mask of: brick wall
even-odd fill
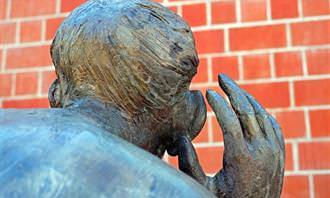
[[[191,88],[205,91],[208,87],[218,90],[216,79],[218,73],[226,73],[236,80],[244,88],[254,95],[278,120],[282,126],[286,140],[287,156],[285,185],[282,197],[330,197],[330,45],[330,0],[165,0],[159,1],[185,18],[190,24],[194,32],[201,61],[198,73]],[[72,9],[80,4],[83,0],[0,0],[0,108],[23,108],[48,107],[47,90],[54,77],[53,70],[49,54],[49,47],[55,31],[62,20]],[[209,110],[206,124],[202,132],[195,142],[202,165],[206,172],[213,174],[222,166],[221,155],[223,151],[222,135],[213,113]],[[176,164],[176,158],[167,158],[171,164]]]

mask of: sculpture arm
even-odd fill
[[[219,197],[280,197],[284,174],[284,161],[285,155],[284,140],[279,126],[274,118],[266,112],[256,100],[250,95],[238,87],[238,85],[225,75],[219,75],[219,84],[231,101],[232,109],[228,104],[223,97],[214,91],[210,90],[207,93],[207,99],[216,115],[218,121],[222,128],[224,140],[224,148],[223,169],[213,177],[206,176],[199,163],[196,153],[192,144],[187,138],[181,137],[178,142],[179,169],[195,179]]]

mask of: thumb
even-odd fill
[[[198,157],[194,148],[191,142],[187,137],[181,136],[178,140],[178,153],[179,169],[196,180],[201,184],[204,185],[206,182],[206,176],[202,169],[198,160]]]

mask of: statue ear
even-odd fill
[[[194,118],[190,126],[191,126],[190,131],[191,134],[190,135],[191,140],[193,140],[201,131],[206,121],[207,113],[206,105],[202,94],[200,91],[194,90],[196,91],[190,91],[193,96],[192,103],[192,105],[195,105],[195,110],[193,114],[194,116]]]
[[[49,89],[48,94],[48,99],[50,103],[51,108],[56,108],[61,107],[61,96],[60,83],[59,79],[56,79],[52,84]]]
[[[175,105],[173,115],[173,123],[174,135],[173,140],[174,144],[169,146],[167,149],[168,154],[174,156],[178,155],[178,148],[176,144],[179,139],[183,137],[191,142],[200,132],[204,125],[206,120],[206,116],[207,112],[206,107],[202,93],[199,91],[190,91],[186,93],[182,101]]]
[[[193,140],[199,133],[203,127],[205,123],[206,117],[206,107],[202,93],[199,91],[190,91],[185,94],[184,99],[175,106],[174,111],[173,125],[174,129],[180,133],[179,136],[185,136],[191,140]]]

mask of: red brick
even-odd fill
[[[329,44],[330,42],[330,38],[329,34],[330,22],[329,20],[321,20],[323,21],[304,22],[291,24],[292,40],[293,45],[310,45]]]
[[[1,24],[0,25],[0,44],[6,44],[15,42],[16,28],[16,23],[3,23]]]
[[[287,107],[290,105],[289,94],[289,87],[287,82],[278,82],[274,83],[268,83],[248,84],[240,86],[251,94],[266,108],[272,108]]]
[[[232,78],[232,79],[236,80],[239,78],[238,65],[238,58],[235,56],[228,56],[226,57],[222,57],[212,58],[212,67],[213,81],[216,82],[218,81],[218,75],[222,73],[226,74]]]
[[[273,19],[288,18],[298,17],[298,4],[297,0],[271,0],[271,11],[272,17]]]
[[[310,121],[312,137],[330,137],[330,110],[314,110],[309,112],[310,117]]]
[[[200,163],[204,171],[208,174],[212,174],[216,173],[221,169],[222,169],[223,149],[223,147],[205,147],[203,148],[194,148],[196,149],[199,160]],[[173,157],[169,156],[168,159],[169,164],[174,167],[177,168],[178,168],[178,161],[177,157]]]
[[[186,5],[182,6],[182,15],[184,19],[188,22],[190,26],[198,26],[205,25],[206,23],[206,6],[203,2],[202,4],[198,4]]]
[[[178,7],[176,6],[168,6],[170,7],[166,7],[175,13],[177,14],[178,12]]]
[[[215,24],[222,23],[226,23],[235,22],[236,20],[235,2],[234,0],[230,0],[228,1],[212,2],[211,6],[212,14],[212,23]]]
[[[42,73],[42,93],[48,93],[48,90],[51,85],[56,78],[56,75],[54,71],[47,71]]]
[[[258,49],[269,48],[284,47],[286,44],[286,40],[285,29],[284,25],[270,25],[266,26],[248,27],[229,29],[230,50],[247,50]]]
[[[203,31],[195,32],[194,34],[196,45],[197,50],[199,54],[212,53],[216,53],[223,52],[224,50],[224,35],[223,30],[210,30],[208,31]]]
[[[178,157],[176,157],[168,156],[168,163],[173,167],[177,169],[178,169]]]
[[[302,60],[301,53],[299,52],[283,52],[279,53],[276,53],[274,57],[275,63],[276,76],[280,77],[289,76],[303,75],[302,66]]]
[[[193,143],[203,143],[208,142],[208,119],[207,119],[204,126],[203,127],[200,133],[193,141]]]
[[[37,73],[33,72],[28,72],[30,73],[17,73],[16,78],[16,83],[15,94],[18,95],[31,94],[35,94],[37,93],[38,85],[38,77]]]
[[[244,79],[252,79],[265,78],[270,77],[270,66],[269,55],[267,54],[261,54],[259,55],[248,55],[243,57],[243,73]]]
[[[25,1],[19,0],[12,0],[11,3],[11,7],[10,16],[13,17],[18,17],[35,16],[42,15],[51,14],[55,13],[56,5],[56,0],[46,0],[48,1],[42,0],[23,0]]]
[[[310,105],[317,105],[330,104],[330,79],[324,79],[320,80],[312,80],[298,81],[294,83],[295,101],[297,106]]]
[[[286,176],[284,179],[284,183],[282,192],[281,197],[284,198],[309,198],[309,186],[308,177],[306,176]]]
[[[285,147],[285,154],[286,152],[285,156],[286,154],[285,159],[285,171],[292,171],[294,169],[293,154],[292,148],[292,144],[286,144]]]
[[[12,75],[10,74],[0,74],[0,96],[9,96],[11,95],[12,79]]]
[[[221,128],[218,122],[216,117],[214,116],[212,116],[211,119],[212,123],[212,127],[213,141],[216,142],[222,142],[223,140],[223,133]]]
[[[330,72],[330,51],[329,49],[325,49],[323,50],[313,50],[307,51],[306,56],[307,56],[308,72],[310,74],[329,74]]]
[[[33,67],[44,66],[48,66],[52,65],[49,50],[49,46],[37,46],[35,47],[15,48],[8,49],[7,54],[7,68],[20,68]]]
[[[267,4],[266,0],[241,0],[241,12],[242,21],[253,21],[266,20],[267,18]]]
[[[330,149],[330,142],[309,142],[311,143],[305,142],[307,143],[300,143],[299,146],[299,163],[301,170],[307,170],[314,169],[312,170],[319,169],[330,169],[330,157],[329,153]]]
[[[198,83],[207,82],[208,80],[207,62],[208,61],[204,58],[201,58],[203,59],[200,59],[200,61],[199,65],[197,69],[198,69],[197,73],[194,77],[192,81],[192,83]]]
[[[330,175],[328,174],[326,175],[315,175],[314,178],[314,192],[315,198],[325,198],[329,197],[330,193],[330,187],[329,189],[330,179]]]
[[[6,10],[7,4],[6,6],[7,0],[0,0],[0,19],[4,19],[6,16]]]
[[[51,18],[53,19],[48,19],[46,22],[46,40],[50,40],[54,38],[57,30],[60,25],[64,19],[65,18]]]
[[[223,149],[223,147],[207,147],[203,148],[198,148],[196,149],[199,159],[199,160],[204,171],[209,174],[213,174],[218,172],[222,167]]]
[[[32,99],[14,100],[4,100],[3,103],[3,108],[49,108],[49,103],[47,98],[41,98],[39,99]]]
[[[329,0],[302,0],[303,10],[303,15],[306,16],[321,15],[325,15],[330,13],[330,7]]]
[[[302,111],[288,111],[284,112],[280,112],[276,114],[276,118],[282,128],[282,131],[286,139],[287,138],[294,138],[305,137],[306,135],[305,119],[304,112]]]
[[[77,7],[86,1],[87,0],[62,0],[61,3],[61,12],[70,12]]]
[[[37,41],[41,40],[41,21],[30,21],[26,22],[22,22],[21,24],[20,33],[20,41],[23,42],[28,42]]]

